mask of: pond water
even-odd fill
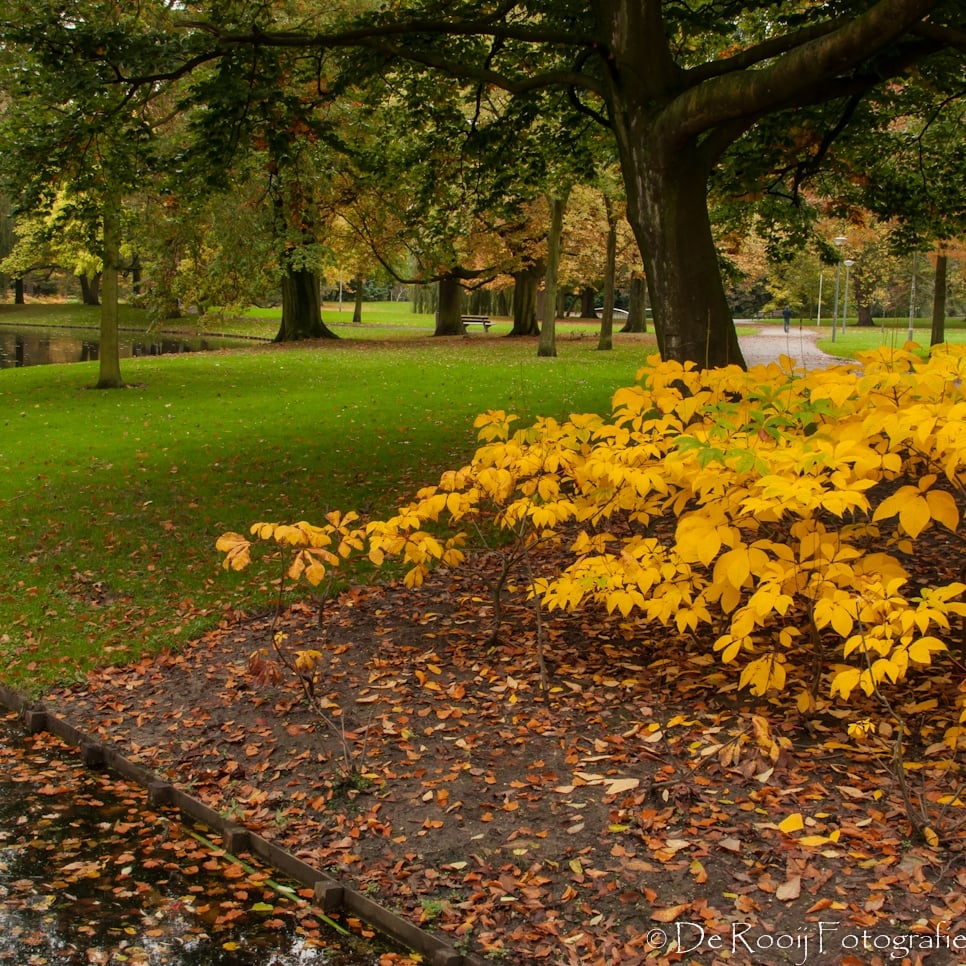
[[[147,807],[144,789],[84,767],[72,751],[51,735],[25,736],[13,717],[0,718],[0,963],[18,966],[126,963],[130,966],[374,966],[387,947],[337,929],[293,887],[275,882],[272,871],[219,851],[203,832],[183,826],[176,815]]]
[[[98,359],[99,339],[95,331],[87,329],[60,329],[0,324],[0,369],[29,366],[93,361]],[[251,340],[235,339],[213,336],[187,337],[160,333],[152,335],[121,331],[120,336],[120,356],[125,358],[205,351],[221,348],[235,348],[252,344]]]

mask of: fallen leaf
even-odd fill
[[[804,821],[801,813],[793,813],[786,817],[783,821],[779,823],[778,827],[784,834],[789,835],[794,832],[799,831],[804,828]]]
[[[618,795],[637,788],[640,784],[640,779],[635,778],[611,779],[607,784],[607,788],[605,794],[609,796]]]
[[[785,882],[778,886],[775,892],[776,898],[782,901],[791,901],[799,898],[801,891],[801,876],[792,876]]]
[[[674,922],[681,915],[690,908],[691,903],[684,903],[652,911],[651,920],[666,923]]]

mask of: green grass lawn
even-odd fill
[[[847,325],[845,331],[838,330],[833,341],[829,326],[823,324],[818,345],[825,353],[843,358],[854,358],[857,352],[872,350],[882,346],[901,348],[908,339],[909,323],[907,319],[876,319],[876,325],[872,327],[858,327],[853,323]],[[929,346],[931,334],[931,321],[926,319],[914,319],[913,340],[926,350]],[[966,343],[966,324],[961,320],[947,320],[945,329],[946,341],[953,343]]]
[[[188,640],[219,621],[224,611],[268,601],[268,590],[259,597],[250,575],[225,574],[213,543],[224,529],[245,530],[254,520],[320,520],[327,510],[339,507],[381,517],[448,466],[462,465],[474,450],[473,416],[489,408],[504,408],[524,417],[607,410],[613,390],[629,382],[654,346],[649,337],[621,337],[613,352],[598,353],[592,328],[585,337],[562,335],[557,359],[537,359],[534,340],[512,340],[479,333],[466,339],[375,342],[350,338],[311,348],[263,346],[234,351],[124,360],[121,372],[132,388],[106,392],[89,389],[96,379],[96,363],[0,370],[0,505],[6,529],[0,550],[0,650],[4,683],[37,694],[55,680],[71,680],[95,663],[126,662]]]
[[[401,339],[431,335],[436,327],[434,314],[413,312],[409,302],[365,302],[363,306],[361,323],[352,323],[353,305],[345,302],[340,310],[337,303],[324,303],[322,310],[323,320],[339,337],[367,339]],[[277,331],[281,315],[281,307],[267,308],[252,307],[217,324],[226,333],[240,332],[272,338]],[[594,320],[557,319],[557,334],[562,337],[595,334],[599,331],[599,323]],[[507,318],[493,317],[493,326],[487,334],[475,327],[471,332],[471,336],[488,337],[508,334],[513,322]],[[615,319],[615,329],[619,329],[624,320]]]
[[[0,324],[42,326],[46,328],[73,328],[84,327],[94,329],[98,329],[101,309],[97,306],[88,306],[73,302],[44,301],[27,303],[23,305],[0,304]],[[128,327],[143,331],[149,326],[147,311],[122,304],[119,309],[119,322],[122,327]]]
[[[281,306],[265,307],[252,306],[240,311],[214,312],[205,316],[187,315],[152,323],[146,310],[122,305],[119,319],[122,329],[139,332],[158,331],[191,334],[217,334],[272,340],[278,331],[281,315]],[[353,305],[347,302],[340,308],[337,303],[327,302],[322,307],[323,320],[340,338],[384,341],[420,338],[433,334],[436,322],[433,313],[415,313],[408,302],[364,302],[361,323],[352,323]],[[52,329],[99,328],[100,308],[72,302],[37,302],[24,305],[0,304],[0,324],[41,326]],[[557,321],[557,334],[561,337],[596,334],[599,324],[593,320],[561,319]],[[490,337],[508,334],[512,326],[511,320],[494,317],[492,329],[487,334],[475,328],[471,336]],[[623,321],[615,319],[615,328],[619,328]]]

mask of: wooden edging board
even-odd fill
[[[95,740],[65,720],[30,702],[22,695],[0,684],[0,704],[16,713],[29,734],[49,732],[77,750],[85,766],[94,769],[103,768],[146,789],[150,805],[175,807],[185,820],[203,825],[221,838],[224,848],[232,854],[250,853],[283,875],[305,887],[312,888],[320,908],[328,915],[343,913],[358,917],[386,936],[420,954],[429,966],[484,966],[484,961],[476,956],[459,952],[448,939],[429,933],[385,908],[353,888],[313,867],[259,835],[225,818],[209,806],[128,759],[113,746]]]

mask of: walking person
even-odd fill
[[[782,313],[784,324],[784,330],[787,334],[790,329],[790,322],[792,313],[790,307],[786,305]]]

